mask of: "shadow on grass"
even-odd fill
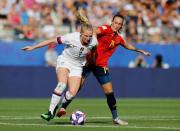
[[[89,124],[112,124],[112,121],[102,120],[88,120],[84,123]],[[49,123],[49,125],[71,125],[71,122],[52,122],[54,123]]]
[[[71,125],[71,123],[69,122],[52,122],[54,123],[49,123],[49,125]]]
[[[93,119],[95,120],[87,120],[86,123],[97,124],[112,124],[112,121],[110,120],[97,120]]]

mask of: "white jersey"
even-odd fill
[[[64,45],[65,43],[65,47],[62,53],[59,57],[62,57],[60,58],[65,59],[71,62],[72,63],[76,64],[78,66],[84,66],[86,62],[86,57],[87,53],[91,51],[92,48],[96,46],[98,42],[97,43],[97,39],[94,35],[92,38],[92,39],[89,44],[85,46],[81,44],[80,37],[80,33],[78,32],[73,32],[75,33],[70,33],[63,36],[58,37],[57,40],[59,37],[61,41]]]

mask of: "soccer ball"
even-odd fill
[[[83,112],[78,110],[78,111],[73,112],[70,117],[71,123],[74,125],[84,125],[84,124],[86,120],[86,116],[84,112],[83,114]]]

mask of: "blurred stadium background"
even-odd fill
[[[38,98],[50,98],[51,93],[56,84],[56,79],[54,66],[57,55],[62,51],[63,47],[59,46],[55,47],[52,45],[48,47],[36,50],[32,52],[25,53],[20,50],[23,46],[35,44],[41,41],[71,32],[79,30],[79,23],[71,11],[72,5],[77,9],[82,8],[93,25],[97,26],[109,23],[110,25],[113,15],[118,13],[125,16],[126,22],[122,34],[125,39],[130,43],[140,48],[148,50],[152,53],[152,57],[145,57],[133,52],[120,48],[115,53],[110,60],[109,64],[112,77],[115,94],[118,98],[122,98],[122,105],[118,103],[124,116],[131,114],[132,118],[124,117],[133,123],[128,127],[134,129],[138,125],[137,130],[170,129],[180,130],[180,126],[176,123],[180,122],[180,85],[180,7],[180,0],[1,0],[0,3],[0,90],[0,130],[13,130],[24,130],[24,126],[29,124],[33,126],[32,121],[39,123],[42,126],[43,121],[40,120],[34,121],[37,117],[30,119],[30,116],[38,116],[49,104],[47,99],[42,100]],[[94,77],[90,76],[81,92],[78,95],[77,106],[72,104],[70,111],[77,108],[81,108],[90,113],[90,116],[98,116],[98,112],[94,114],[87,103],[93,104],[99,101],[103,101],[104,105],[100,108],[104,108],[105,104],[104,99],[94,99],[96,102],[91,99],[87,99],[84,105],[80,104],[83,98],[104,98],[104,95]],[[96,128],[93,124],[98,123],[96,130],[103,128],[106,129],[120,130],[117,128],[109,127],[104,123],[90,121],[90,128]],[[146,119],[148,116],[151,120],[156,119],[153,124]],[[30,120],[22,124],[27,115]],[[102,113],[99,111],[101,117],[109,113],[107,112]],[[40,109],[36,110],[35,107],[39,104]],[[141,118],[144,116],[145,123],[143,123]],[[95,106],[99,106],[95,104],[93,110],[97,110]],[[158,126],[158,119],[162,119]],[[8,120],[12,121],[9,125],[8,127]],[[173,120],[174,124],[167,122]],[[142,122],[143,126],[138,124],[138,122]],[[142,98],[140,99],[130,99],[128,98]],[[18,122],[15,116],[19,116]],[[49,129],[50,130],[55,129],[56,126]],[[12,100],[15,98],[21,98],[17,100]],[[152,100],[143,98],[154,98]],[[132,108],[136,110],[131,113]],[[33,131],[34,128],[27,127]],[[25,103],[30,101],[30,105]],[[84,108],[86,105],[89,109]],[[136,120],[132,119],[137,116]],[[63,129],[67,129],[64,125]],[[22,104],[22,109],[19,108]],[[13,108],[10,111],[9,107]],[[141,107],[144,107],[142,112]],[[27,114],[26,110],[30,111]],[[166,123],[163,123],[166,118]],[[103,126],[99,129],[98,126]]]

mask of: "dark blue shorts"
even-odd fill
[[[97,66],[84,66],[83,68],[83,72],[82,75],[84,78],[88,78],[86,77],[92,72],[98,81],[101,85],[111,82],[111,80],[108,68]]]

